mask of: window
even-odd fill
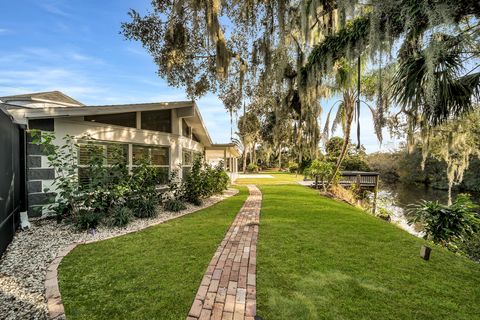
[[[81,184],[88,184],[90,180],[91,171],[88,165],[92,161],[102,161],[104,165],[122,164],[127,166],[128,162],[128,144],[110,143],[104,143],[98,142],[92,143],[80,143],[78,151],[78,161],[79,167],[78,174],[79,180]]]
[[[182,149],[182,177],[184,178],[190,173],[193,163],[194,159],[202,156],[202,153],[186,149]]]
[[[130,112],[128,113],[109,114],[103,115],[98,115],[86,116],[84,117],[85,121],[89,121],[121,126],[127,127],[136,128],[136,112]]]
[[[141,129],[157,131],[163,132],[170,133],[172,132],[171,125],[171,110],[157,110],[153,111],[147,111],[141,112]]]
[[[168,178],[170,165],[169,164],[169,147],[155,147],[134,145],[132,147],[132,154],[133,166],[134,166],[144,159],[148,159],[149,163],[153,166],[157,168],[157,184],[164,184],[168,182]]]
[[[184,178],[190,173],[193,162],[193,151],[186,149],[182,149],[182,177]]]
[[[155,147],[145,146],[133,145],[133,154],[132,152],[134,166],[139,161],[143,159],[149,159],[150,164],[156,166],[169,166],[169,147]]]

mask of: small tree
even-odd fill
[[[461,241],[475,233],[480,228],[480,216],[474,211],[479,207],[470,200],[470,196],[466,194],[460,194],[450,206],[441,205],[438,201],[427,201],[423,200],[413,206],[409,211],[412,217],[408,222],[411,224],[420,222],[423,226],[425,234],[425,238],[431,240],[435,243],[447,247],[457,241]]]
[[[327,190],[327,186],[326,181],[335,180],[333,176],[335,170],[335,166],[333,163],[316,159],[316,160],[312,161],[312,162],[309,168],[308,172],[311,176],[315,178],[315,183],[317,188],[318,186],[318,180],[322,180],[322,186],[325,192]]]

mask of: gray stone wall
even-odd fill
[[[29,217],[39,217],[48,211],[47,205],[55,200],[55,193],[51,192],[45,192],[45,189],[50,186],[55,176],[54,168],[49,168],[46,155],[43,147],[40,145],[33,144],[30,137],[27,137],[27,190],[28,212]]]

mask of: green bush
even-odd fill
[[[300,166],[296,163],[291,161],[289,161],[288,166],[289,172],[292,173],[298,173],[299,167]]]
[[[202,158],[197,155],[193,161],[191,170],[189,174],[184,178],[183,187],[184,190],[183,199],[184,200],[195,205],[201,205],[202,201],[201,199],[203,195],[204,191],[204,184],[202,170]]]
[[[158,171],[156,168],[149,165],[149,159],[143,159],[137,162],[129,182],[129,192],[127,196],[126,203],[132,210],[135,216],[139,218],[148,218],[156,216],[157,213],[156,206],[160,203],[159,194],[156,189],[158,176]]]
[[[182,200],[178,199],[168,199],[170,200],[166,200],[163,204],[164,209],[168,211],[177,212],[184,210],[187,208],[185,204]]]
[[[423,200],[411,207],[409,211],[411,217],[409,221],[410,224],[421,223],[425,233],[425,238],[443,246],[451,248],[455,247],[455,242],[460,242],[470,237],[477,232],[480,226],[480,220],[478,215],[475,211],[478,207],[471,200],[469,195],[465,194],[459,194],[451,206],[442,205],[437,201],[427,201]]]
[[[182,199],[195,205],[200,205],[203,199],[222,192],[228,187],[229,179],[228,175],[223,168],[223,164],[221,163],[214,167],[207,164],[202,164],[202,157],[195,157],[190,174],[184,179],[182,191],[183,195]]]
[[[460,250],[466,254],[469,258],[475,261],[480,262],[480,233],[478,232],[465,239],[460,245]]]
[[[109,213],[109,217],[107,221],[109,226],[116,227],[123,227],[129,224],[132,220],[134,216],[132,210],[129,208],[125,206],[116,206],[112,207]]]
[[[104,215],[102,215],[102,213],[90,210],[84,209],[80,209],[75,216],[71,217],[73,218],[72,220],[74,224],[78,229],[83,230],[96,229],[101,222],[103,221]]]
[[[258,172],[258,165],[254,163],[250,163],[247,167],[247,171],[252,172]]]
[[[335,164],[331,162],[318,160],[319,159],[314,159],[316,160],[313,160],[310,166],[307,171],[308,175],[309,175],[313,178],[317,178],[319,182],[322,182],[322,185],[324,189],[325,192],[326,190],[326,183],[331,179],[333,174],[335,170]],[[335,179],[339,178],[338,177],[338,173],[336,178]]]

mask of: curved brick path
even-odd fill
[[[213,257],[208,267],[187,318],[187,320],[215,320],[220,319],[231,320],[253,320],[256,312],[256,248],[259,225],[259,219],[262,197],[260,190],[255,185],[248,185],[249,196],[242,207]]]

